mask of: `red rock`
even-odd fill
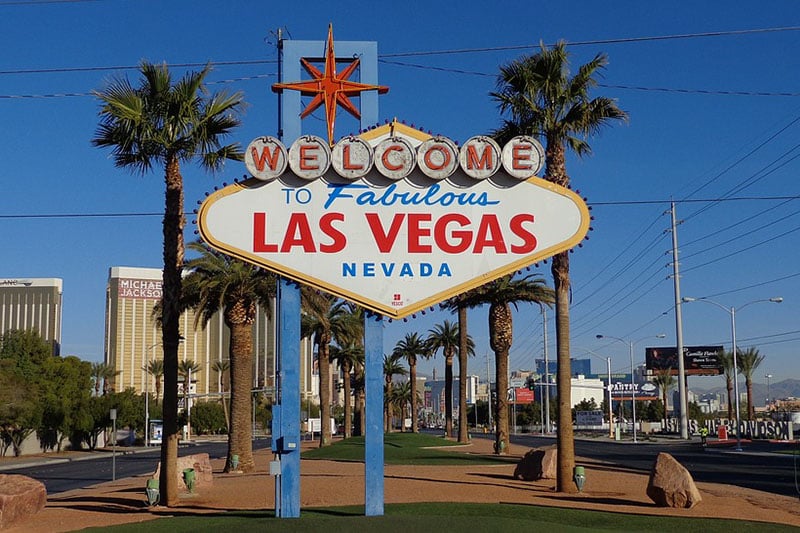
[[[691,475],[688,470],[669,454],[663,452],[658,454],[650,475],[646,494],[659,506],[677,508],[692,508],[702,500],[700,493],[695,484]]]
[[[47,500],[46,488],[43,483],[29,477],[15,474],[0,474],[0,530],[14,524],[23,521],[27,518],[36,514],[44,508]]]
[[[516,467],[513,476],[516,479],[531,481],[542,479],[556,479],[557,475],[557,450],[555,445],[551,446],[532,449],[525,454]]]
[[[195,469],[195,483],[194,490],[197,490],[213,486],[213,473],[208,453],[197,454],[179,457],[177,459],[177,478],[179,490],[187,490],[183,478],[183,470],[191,468]],[[155,472],[152,476],[153,479],[159,479],[161,462],[160,461]]]

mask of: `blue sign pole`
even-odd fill
[[[384,439],[383,416],[383,325],[381,316],[368,312],[365,317],[365,383],[366,403],[365,407],[366,421],[365,446],[365,515],[370,516],[382,516],[384,512]]]

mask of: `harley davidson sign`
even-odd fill
[[[245,164],[255,178],[231,185],[210,195],[199,208],[198,223],[202,238],[217,249],[297,281],[311,285],[391,317],[398,319],[577,245],[587,233],[590,219],[584,202],[575,193],[533,176],[541,168],[543,153],[537,141],[524,136],[501,148],[488,137],[473,137],[459,149],[454,142],[394,122],[356,137],[348,137],[330,149],[322,139],[304,136],[288,148],[272,137],[256,138],[246,150]]]

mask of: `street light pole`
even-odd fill
[[[149,392],[150,370],[150,354],[152,349],[160,345],[162,343],[158,342],[146,348],[145,352],[146,364],[144,368],[145,372],[145,438],[144,443],[145,447],[149,446]]]
[[[609,427],[609,438],[613,440],[615,436],[613,426],[612,392],[611,375],[611,356],[607,357],[585,348],[582,349],[588,353],[598,358],[603,358],[606,360],[607,368],[607,403]]]
[[[731,322],[732,356],[733,360],[734,378],[735,409],[736,425],[736,433],[737,443],[735,451],[742,451],[741,442],[740,398],[739,397],[738,372],[737,348],[736,339],[736,308],[732,306],[729,308],[713,300],[706,298],[683,297],[682,302],[692,302],[697,301],[710,303],[724,310],[730,314]],[[740,310],[747,306],[756,303],[763,302],[782,303],[783,297],[774,297],[767,299],[761,299],[752,301],[740,306]]]

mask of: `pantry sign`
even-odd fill
[[[587,234],[590,217],[585,203],[576,193],[536,177],[543,164],[543,150],[535,139],[520,136],[502,147],[488,137],[476,136],[459,146],[447,137],[435,137],[395,121],[357,136],[346,137],[332,147],[319,137],[303,136],[287,147],[272,136],[253,139],[245,153],[245,164],[252,178],[228,186],[208,196],[197,213],[201,237],[216,249],[302,283],[324,290],[390,317],[401,318],[576,246]]]

